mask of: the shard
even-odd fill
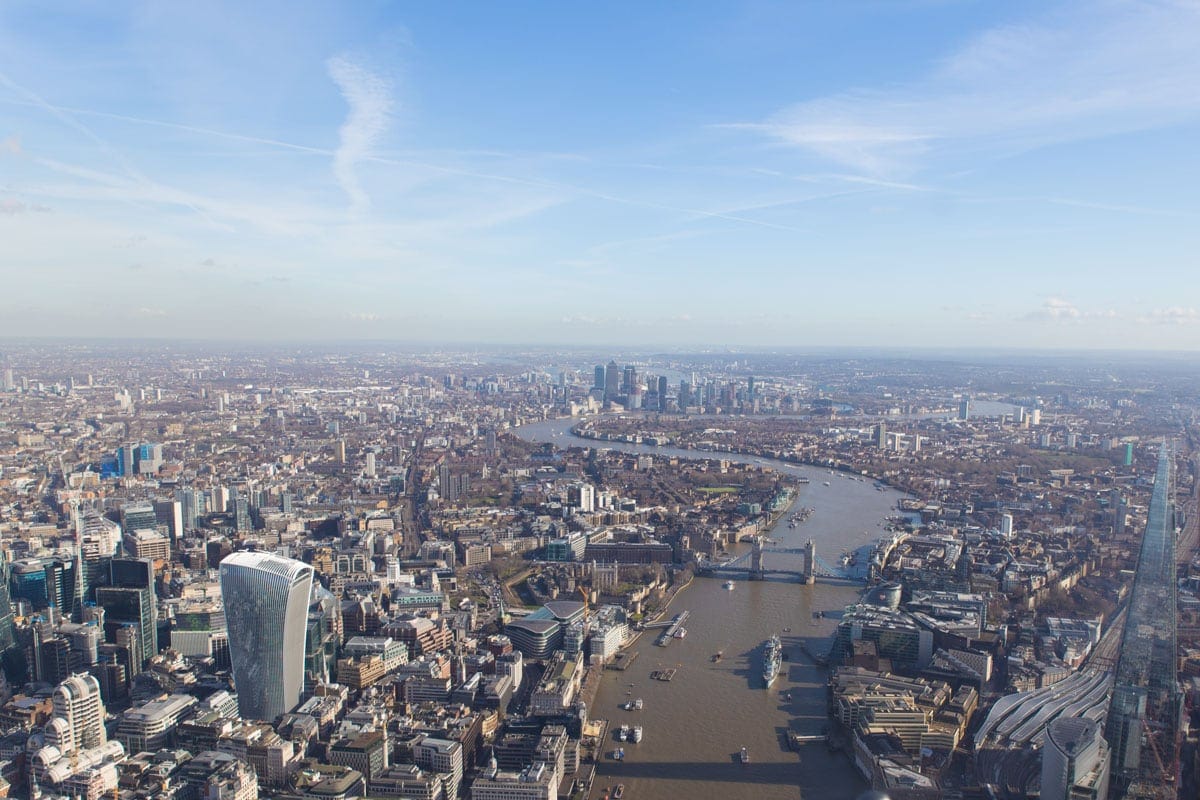
[[[1113,798],[1175,797],[1177,784],[1178,751],[1182,706],[1176,667],[1176,567],[1173,454],[1165,442],[1161,449],[1152,496],[1129,604],[1105,734],[1112,752]]]

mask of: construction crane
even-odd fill
[[[1174,788],[1175,776],[1173,770],[1168,769],[1163,760],[1161,752],[1158,747],[1157,738],[1151,729],[1148,720],[1143,719],[1142,723],[1145,736],[1161,776],[1161,783],[1158,783],[1158,792],[1164,798],[1173,798],[1176,794]]]

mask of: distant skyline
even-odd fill
[[[1200,350],[1200,156],[1200,4],[1193,2],[1004,2],[962,1],[532,4],[312,3],[41,3],[18,0],[0,5],[0,335],[268,339],[349,339],[633,346],[867,347]]]

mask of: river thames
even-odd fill
[[[786,733],[820,734],[826,726],[826,675],[799,650],[803,641],[815,652],[824,652],[844,607],[857,601],[862,584],[818,578],[814,587],[782,575],[753,583],[737,577],[733,590],[724,589],[724,578],[699,577],[675,598],[670,613],[688,610],[687,637],[658,648],[655,633],[645,633],[631,649],[639,654],[627,671],[606,671],[590,716],[609,720],[610,730],[592,797],[599,798],[604,787],[624,783],[626,798],[774,799],[852,800],[867,788],[844,754],[830,753],[823,742],[804,744],[799,752],[788,750]],[[515,434],[529,441],[551,442],[560,447],[585,446],[694,459],[710,457],[766,466],[811,480],[801,487],[792,509],[815,508],[811,517],[793,530],[781,523],[770,535],[778,548],[800,548],[811,537],[824,561],[838,565],[841,553],[872,545],[883,533],[883,519],[896,513],[898,492],[838,473],[755,457],[581,439],[569,432],[578,419],[558,419],[516,428]],[[787,659],[771,689],[762,688],[762,643],[774,633],[780,634]],[[618,746],[610,732],[621,724],[642,725],[645,734],[641,744],[624,743],[625,760],[615,761],[607,756]],[[765,569],[799,570],[803,558],[785,553],[767,553]],[[649,677],[653,669],[677,668],[673,682],[659,682]],[[637,696],[644,700],[643,711],[624,711],[621,705]],[[751,762],[743,765],[737,755],[746,746]],[[711,661],[717,651],[724,652],[720,662]]]

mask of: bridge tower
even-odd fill
[[[759,536],[754,539],[749,574],[749,580],[762,580],[764,577],[764,564],[763,566],[765,548],[764,543],[764,537]]]
[[[804,584],[811,585],[815,583],[816,565],[816,553],[815,542],[810,537],[805,546],[805,562],[804,571],[802,577]]]

